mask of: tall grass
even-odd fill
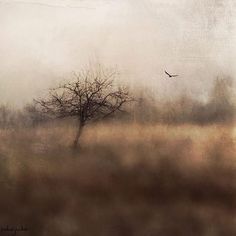
[[[1,130],[1,138],[0,153],[1,162],[0,221],[1,225],[25,225],[29,231],[20,234],[30,235],[95,236],[117,235],[121,236],[192,235],[236,235],[236,190],[235,133],[232,125],[212,125],[203,127],[194,125],[151,125],[107,123],[87,127],[82,136],[80,151],[71,150],[70,145],[73,138],[74,130],[73,124],[61,122],[41,125],[33,128],[13,130]]]

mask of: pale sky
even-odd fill
[[[204,97],[211,87],[212,82],[217,75],[229,75],[233,77],[236,72],[236,0],[230,0],[34,0],[0,0],[0,98],[2,103],[21,105],[38,96],[57,81],[71,76],[72,71],[77,71],[89,63],[98,62],[108,66],[117,66],[121,73],[122,79],[132,86],[144,86],[155,94],[169,98],[180,92],[190,93],[200,98]],[[163,70],[181,75],[175,80],[167,80]]]

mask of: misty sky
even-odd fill
[[[236,0],[230,0],[34,0],[0,0],[0,98],[2,103],[21,105],[40,95],[47,88],[57,81],[70,76],[73,71],[77,71],[86,64],[99,62],[108,66],[117,66],[121,72],[122,79],[133,86],[144,86],[156,94],[170,98],[178,93],[190,93],[200,98],[204,98],[211,87],[213,79],[218,75],[228,75],[233,76],[236,72]],[[175,80],[168,80],[164,74],[164,70],[181,75]]]

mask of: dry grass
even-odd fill
[[[35,235],[104,236],[116,235],[120,236],[195,235],[213,236],[218,235],[236,235],[236,195],[235,130],[230,126],[211,125],[202,127],[187,125],[172,126],[154,125],[102,124],[86,128],[82,137],[80,151],[74,151],[69,148],[74,134],[73,125],[62,123],[58,123],[32,129],[1,131],[1,144],[0,148],[1,170],[0,221],[2,225],[26,225],[30,231],[21,234]]]

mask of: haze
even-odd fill
[[[38,96],[57,81],[70,76],[72,71],[77,71],[85,65],[98,62],[108,66],[117,66],[121,72],[121,78],[130,85],[140,87],[144,86],[156,94],[167,98],[183,92],[195,95],[201,99],[206,96],[216,76],[221,75],[233,76],[236,72],[235,58],[236,54],[236,2],[232,0],[109,0],[69,0],[38,0],[20,1],[6,0],[0,2],[0,53],[1,57],[0,70],[0,94],[1,102],[17,106],[21,106]],[[168,80],[164,74],[164,70],[181,75],[175,80]]]

